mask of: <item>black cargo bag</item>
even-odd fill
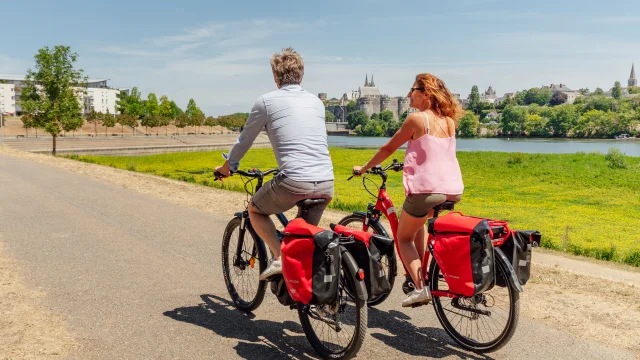
[[[530,278],[531,266],[532,248],[535,246],[539,246],[541,235],[537,230],[513,230],[510,235],[500,247],[503,252],[511,264],[518,279],[521,285],[525,285]],[[496,276],[496,284],[503,287],[507,285],[506,281],[500,276]]]

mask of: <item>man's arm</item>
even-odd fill
[[[223,167],[233,171],[237,170],[240,161],[249,149],[260,132],[265,127],[267,120],[267,116],[266,109],[263,98],[259,97],[256,101],[253,107],[242,132],[227,156],[227,161]]]

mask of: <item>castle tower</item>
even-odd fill
[[[374,87],[375,87],[374,78],[372,73],[372,77],[371,82],[369,85],[369,86]]]
[[[632,64],[632,68],[631,70],[630,77],[628,80],[628,86],[637,86],[637,81],[635,73],[634,64]]]
[[[364,87],[365,85],[365,87],[369,86],[368,78],[368,74],[366,74],[365,81]]]

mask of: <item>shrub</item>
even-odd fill
[[[626,169],[628,166],[628,164],[623,153],[619,149],[615,148],[610,148],[608,152],[605,156],[605,158],[608,162],[608,166],[613,169]]]
[[[507,160],[507,165],[511,166],[515,165],[519,165],[524,163],[525,159],[525,155],[521,153],[512,153],[514,154],[510,154]]]

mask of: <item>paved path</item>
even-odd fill
[[[0,220],[6,255],[19,260],[27,286],[43,288],[47,295],[45,301],[53,310],[62,314],[82,347],[71,357],[81,359],[224,359],[232,358],[263,359],[286,358],[311,358],[315,356],[304,336],[295,312],[279,305],[269,291],[263,305],[250,317],[229,307],[220,267],[220,237],[228,219],[212,216],[63,170],[11,157],[0,155]],[[407,310],[400,309],[401,293],[399,286],[381,308],[370,310],[370,331],[359,358],[405,359],[410,357],[504,359],[633,358],[633,354],[580,340],[544,326],[523,320],[512,342],[502,350],[485,357],[467,353],[459,349],[442,330],[430,307]]]

